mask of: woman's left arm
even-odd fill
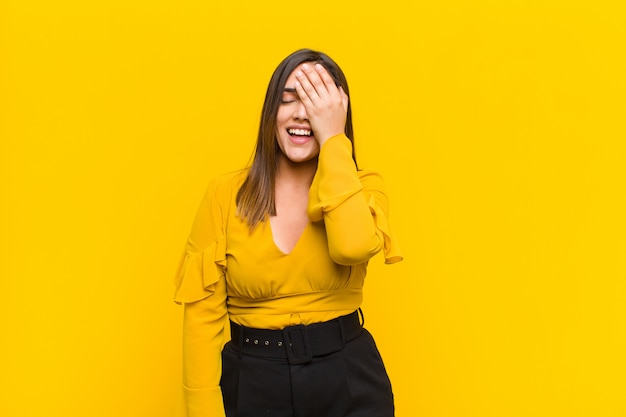
[[[343,133],[331,138],[322,146],[319,157],[318,168],[309,193],[308,215],[312,221],[324,220],[331,258],[339,264],[354,265],[366,262],[382,249],[384,253],[386,264],[401,261],[402,257],[393,238],[388,219],[388,202],[382,179],[377,173],[358,171],[352,158],[352,143]]]
[[[307,111],[307,116],[320,147],[318,166],[309,194],[308,215],[312,221],[324,220],[328,239],[330,256],[336,263],[346,265],[356,265],[366,262],[383,248],[387,264],[402,260],[388,225],[388,203],[381,178],[376,174],[358,172],[352,156],[352,144],[344,133],[349,99],[342,87],[337,87],[327,70],[318,64],[312,65],[303,64],[300,71],[296,72],[297,81],[295,85],[298,94]]]

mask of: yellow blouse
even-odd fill
[[[251,232],[246,223],[236,216],[235,197],[248,171],[240,171],[215,178],[209,185],[198,211],[177,272],[175,301],[185,306],[183,328],[183,383],[188,417],[212,416],[224,416],[223,401],[219,384],[221,375],[221,349],[224,343],[224,331],[229,319],[247,327],[279,329],[292,325],[326,321],[352,312],[360,306],[364,279],[368,260],[382,249],[387,264],[403,260],[388,225],[388,203],[380,175],[370,171],[357,171],[351,156],[352,144],[344,134],[329,139],[320,150],[317,171],[309,192],[308,213],[310,221],[292,251],[286,255],[275,245],[269,221],[262,223]]]

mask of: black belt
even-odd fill
[[[339,317],[330,321],[308,325],[289,326],[281,330],[258,329],[241,326],[231,321],[231,340],[241,353],[261,357],[286,359],[292,364],[301,364],[309,362],[315,357],[325,355],[342,350],[345,344],[359,335],[363,329],[358,310],[348,315]]]

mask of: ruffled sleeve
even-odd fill
[[[222,278],[226,268],[225,237],[222,235],[219,239],[209,244],[209,246],[200,251],[195,250],[193,242],[188,242],[180,262],[177,274],[175,280],[175,303],[182,304],[197,301],[207,297],[214,293],[216,285],[221,277]]]
[[[226,301],[226,280],[225,275],[227,268],[225,229],[231,202],[232,188],[229,182],[222,178],[211,181],[201,202],[175,276],[175,302],[184,305],[183,334],[183,390],[187,417],[202,417],[207,416],[224,417],[224,410],[220,383],[221,373],[221,351],[224,341],[224,329],[228,321]]]
[[[385,263],[392,264],[403,260],[401,253],[396,240],[393,236],[393,233],[388,221],[388,218],[385,214],[385,209],[378,204],[375,196],[371,194],[368,199],[368,206],[373,217],[376,228],[383,234],[383,250]]]
[[[317,171],[309,192],[308,214],[311,221],[324,221],[329,245],[330,256],[337,264],[354,265],[366,262],[378,252],[383,250],[386,264],[402,261],[402,256],[389,226],[388,201],[380,175],[370,171],[358,171],[352,157],[352,144],[346,136],[342,134],[331,138],[325,143],[320,151]]]

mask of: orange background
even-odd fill
[[[181,309],[172,302],[174,270],[206,183],[214,176],[244,166],[252,152],[265,87],[278,61],[298,47],[325,50],[341,64],[351,84],[358,158],[362,167],[378,169],[387,181],[392,205],[391,220],[406,257],[400,265],[384,266],[379,255],[372,262],[366,286],[366,323],[376,337],[393,382],[399,417],[626,416],[626,226],[625,167],[626,15],[622,1],[465,1],[356,3],[321,0],[316,2],[94,1],[0,0],[0,273],[3,297],[0,306],[0,415],[9,417],[104,416],[171,416],[180,398]]]

